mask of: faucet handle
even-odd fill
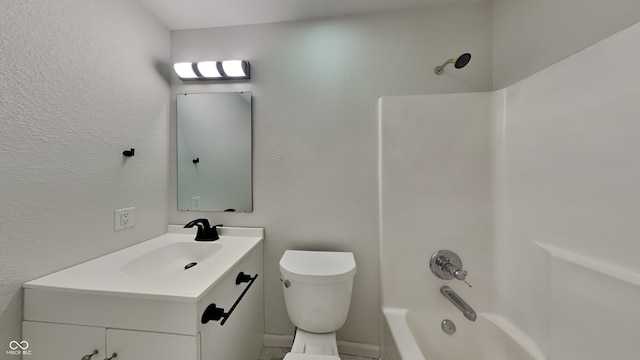
[[[458,269],[453,274],[454,277],[459,280],[464,281],[468,272],[464,270]]]
[[[468,281],[467,283],[466,277],[468,273],[466,270],[462,270],[458,269],[460,270],[455,271],[453,275],[454,277],[455,278],[464,282],[470,287],[472,287],[472,286]]]
[[[452,251],[448,250],[440,250],[433,254],[430,260],[430,266],[431,270],[438,278],[446,280],[454,278],[465,282],[470,287],[472,286],[466,281],[467,271],[463,270],[463,265],[459,256]]]
[[[453,277],[458,280],[465,282],[469,287],[473,287],[472,286],[469,282],[466,281],[466,277],[468,273],[466,270],[458,269],[453,272]]]
[[[188,223],[183,227],[186,228],[190,228],[194,226],[198,226],[199,228],[203,227],[205,228],[209,228],[210,226],[208,219],[204,218],[198,218],[200,219],[196,219]]]

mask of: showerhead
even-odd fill
[[[470,61],[471,57],[471,54],[469,53],[464,53],[457,58],[454,64],[454,67],[458,69],[465,67]]]
[[[464,67],[469,63],[471,58],[471,54],[469,53],[464,53],[457,58],[453,58],[448,60],[444,63],[442,65],[434,67],[434,72],[437,76],[442,74],[444,69],[448,64],[453,63],[455,68],[460,69]]]

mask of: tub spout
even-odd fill
[[[475,321],[477,317],[476,313],[471,306],[466,303],[457,293],[447,286],[441,286],[440,291],[454,306],[460,310],[467,319],[471,321]]]

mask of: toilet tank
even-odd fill
[[[349,252],[311,251],[286,250],[280,261],[280,269],[282,276],[282,283],[287,311],[290,319],[296,327],[309,332],[320,333],[327,333],[336,331],[342,327],[346,320],[350,306],[353,283],[353,278],[356,272],[356,266],[353,253]]]

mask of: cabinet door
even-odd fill
[[[107,329],[107,355],[110,357],[113,353],[117,353],[117,360],[148,360],[169,359],[192,360],[200,360],[200,340],[199,336],[191,336],[135,331]]]
[[[94,350],[98,350],[98,354],[92,357],[92,360],[97,360],[104,359],[105,349],[105,328],[82,326],[23,321],[23,340],[28,342],[28,350],[31,354],[23,358],[33,360],[49,360],[53,359],[76,360],[81,360],[84,355],[91,354]]]

